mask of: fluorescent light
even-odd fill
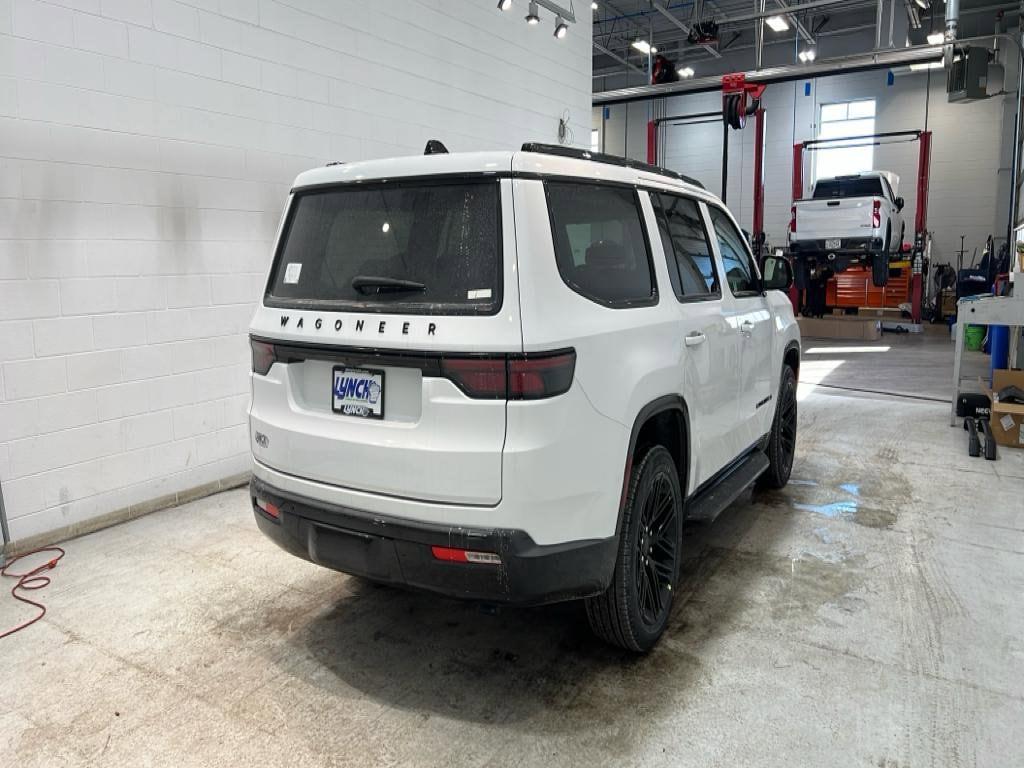
[[[559,39],[565,38],[568,30],[568,26],[560,15],[556,17],[556,24],[554,32],[554,36]]]
[[[694,69],[688,66],[677,69],[677,72],[680,77],[685,78],[693,77],[695,73]]]
[[[806,63],[813,62],[816,57],[816,53],[815,49],[808,49],[800,52],[798,55],[799,61]]]
[[[656,53],[658,49],[656,47],[652,46],[645,40],[637,40],[632,43],[632,47],[645,54]]]
[[[528,13],[525,19],[528,24],[535,25],[539,23],[540,19],[538,6],[535,1],[530,1],[528,9]]]
[[[931,69],[940,69],[944,66],[940,60],[935,62],[919,63],[914,63],[909,65],[910,71],[923,71]]]
[[[512,5],[512,0],[498,0],[497,7],[500,11],[505,11],[510,9]]]
[[[767,25],[775,32],[782,32],[788,30],[789,26],[785,19],[781,16],[772,16],[765,20]]]
[[[945,37],[943,32],[933,32],[935,33],[928,34],[926,39],[928,43],[932,45],[936,45],[940,44],[944,42]]]

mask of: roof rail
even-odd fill
[[[587,150],[563,146],[532,142],[522,144],[521,151],[559,156],[593,161],[664,176],[696,186],[702,189],[707,189],[700,181],[668,169],[619,156],[592,152]]]

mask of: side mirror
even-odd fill
[[[903,197],[896,197],[894,201],[898,212],[903,210],[904,206],[905,206],[905,202]]]
[[[763,282],[765,290],[776,290],[787,291],[793,285],[793,271],[788,259],[776,256],[767,256],[764,261],[763,270]]]

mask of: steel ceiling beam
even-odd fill
[[[574,12],[571,7],[571,3],[569,8],[564,8],[560,5],[550,0],[535,0],[539,6],[543,7],[551,12],[561,16],[567,22],[573,23],[577,22]]]
[[[786,18],[796,29],[799,35],[809,44],[813,45],[815,42],[813,35],[809,32],[799,20],[795,14],[791,13],[787,13]],[[786,6],[783,0],[774,0],[774,4],[780,9]],[[912,0],[906,0],[908,3]]]
[[[592,41],[592,44],[595,49],[601,53],[619,62],[629,68],[638,72],[646,77],[646,71],[629,62],[628,60],[620,56],[596,41]]]
[[[888,50],[822,60],[809,64],[770,67],[743,73],[748,82],[767,84],[885,68],[906,64],[942,60],[943,45],[923,45],[900,49]],[[639,86],[595,93],[591,102],[595,105],[623,103],[694,93],[717,91],[722,87],[721,75],[664,84]]]

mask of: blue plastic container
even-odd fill
[[[989,327],[989,336],[991,348],[991,357],[990,380],[992,372],[998,369],[1006,369],[1008,365],[1009,341],[1009,326],[993,325]]]

